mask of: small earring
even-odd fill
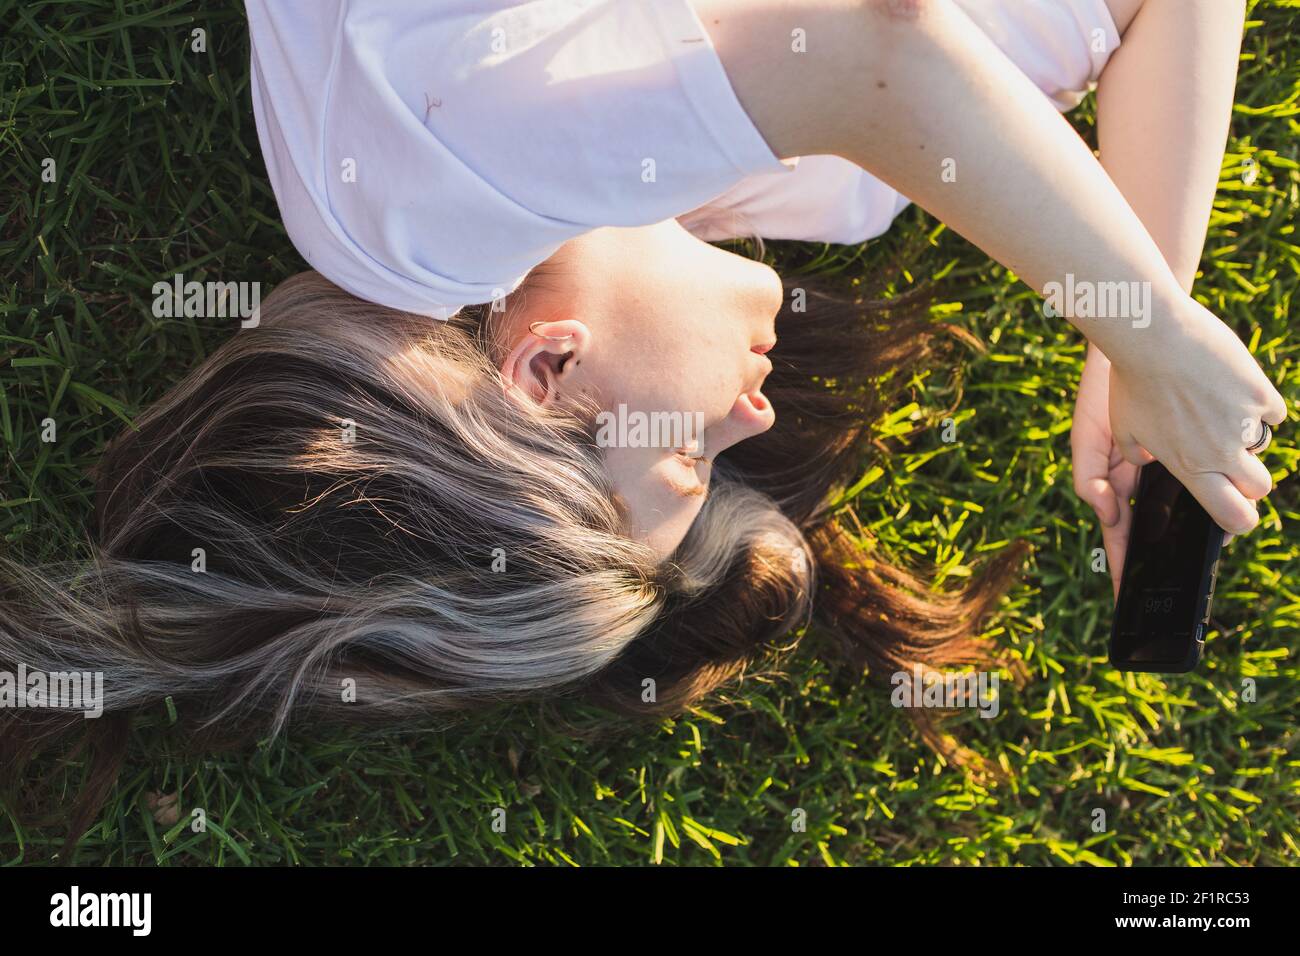
[[[554,336],[541,334],[536,331],[536,326],[545,323],[541,320],[529,324],[529,329],[532,333],[548,340],[555,341],[562,341],[573,337],[573,332],[562,336]]]

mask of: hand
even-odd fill
[[[1102,537],[1114,591],[1117,599],[1132,517],[1130,499],[1136,491],[1139,466],[1125,460],[1112,436],[1109,412],[1109,395],[1110,361],[1095,347],[1090,344],[1076,400],[1071,433],[1074,490],[1077,495],[1094,509],[1102,526]]]
[[[1110,354],[1109,406],[1112,437],[1124,460],[1139,466],[1155,457],[1190,491],[1222,529],[1231,534],[1247,533],[1259,522],[1254,501],[1267,495],[1273,486],[1268,469],[1246,448],[1258,433],[1260,419],[1277,426],[1286,419],[1287,405],[1235,333],[1189,296],[1177,301],[1148,328],[1138,330],[1131,341],[1141,345],[1122,356]]]

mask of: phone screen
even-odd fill
[[[1223,533],[1196,499],[1157,461],[1141,468],[1132,528],[1124,566],[1111,643],[1111,663],[1127,669],[1172,672],[1189,670],[1199,658]]]

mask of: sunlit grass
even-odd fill
[[[168,712],[161,707],[137,729],[130,764],[105,812],[77,852],[81,863],[496,863],[500,864],[1183,863],[1297,863],[1300,552],[1292,429],[1284,427],[1264,458],[1279,484],[1254,535],[1236,541],[1224,561],[1205,662],[1186,677],[1120,676],[1105,664],[1111,584],[1089,566],[1101,539],[1094,517],[1072,494],[1067,431],[1085,343],[1065,324],[1042,316],[1035,296],[973,248],[912,208],[887,236],[865,248],[774,244],[775,261],[788,273],[837,272],[847,280],[869,278],[904,256],[909,269],[897,287],[938,278],[935,312],[977,333],[987,350],[953,349],[958,364],[917,375],[877,429],[893,453],[869,466],[844,503],[887,551],[954,580],[1010,540],[1029,540],[1034,555],[988,632],[1022,659],[1033,678],[1018,690],[1005,680],[999,718],[954,720],[953,733],[1009,771],[1009,783],[983,785],[941,764],[882,693],[863,684],[813,633],[788,665],[788,680],[750,679],[686,718],[590,740],[578,740],[531,708],[442,730],[413,727],[378,740],[302,733],[247,754],[196,761],[166,757]],[[105,441],[233,330],[227,320],[154,319],[150,287],[161,277],[276,282],[303,267],[280,227],[256,141],[248,99],[246,33],[238,4],[84,2],[4,4],[0,96],[0,154],[6,173],[0,224],[0,536],[29,561],[84,551],[92,488],[86,473]],[[1300,396],[1300,373],[1288,316],[1300,285],[1299,10],[1276,0],[1254,6],[1224,173],[1196,294],[1247,341],[1290,402]],[[20,829],[0,815],[0,857],[15,862],[49,861],[61,834]],[[208,831],[157,822],[145,806],[146,794],[180,792],[181,809],[205,808]],[[193,27],[208,30],[208,53],[188,52]],[[41,421],[58,420],[58,442],[40,442]],[[957,442],[941,441],[943,418],[955,419]],[[41,182],[44,159],[55,160],[57,182]],[[506,832],[491,829],[495,807],[507,811]],[[71,788],[77,773],[43,766]],[[1106,831],[1093,832],[1095,810],[1106,812]],[[797,810],[806,812],[806,831],[791,828]],[[1088,130],[1088,105],[1074,116]],[[1248,157],[1258,176],[1242,180]]]

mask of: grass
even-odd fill
[[[836,272],[855,280],[906,252],[912,281],[941,278],[935,309],[979,334],[989,349],[919,376],[877,429],[894,453],[875,464],[846,503],[889,551],[959,579],[980,556],[1022,538],[1034,554],[987,633],[1023,659],[1033,678],[1020,690],[1005,682],[998,719],[957,718],[953,733],[1007,770],[1010,782],[986,787],[938,760],[884,696],[834,660],[814,633],[788,663],[786,679],[751,678],[688,716],[593,739],[575,739],[531,707],[447,728],[408,728],[380,739],[300,733],[241,755],[191,761],[166,756],[168,713],[160,707],[135,732],[130,763],[102,816],[75,855],[81,864],[948,864],[1295,864],[1300,856],[1298,731],[1300,572],[1294,427],[1282,428],[1264,459],[1279,484],[1254,535],[1235,541],[1224,565],[1205,662],[1191,676],[1121,676],[1105,664],[1111,585],[1090,567],[1099,526],[1071,491],[1067,431],[1085,343],[1063,321],[1044,318],[1027,287],[915,208],[885,237],[863,248],[775,244],[785,273]],[[100,0],[0,3],[0,156],[5,170],[0,203],[0,532],[9,550],[32,562],[84,551],[92,488],[86,474],[106,440],[231,332],[230,321],[152,317],[151,286],[162,277],[277,282],[304,266],[283,233],[258,149],[249,102],[246,29],[239,4]],[[1237,329],[1291,403],[1300,398],[1300,354],[1287,321],[1299,284],[1300,5],[1293,0],[1252,3],[1232,132],[1196,295]],[[62,834],[24,828],[0,812],[0,860],[16,865],[50,861]],[[178,793],[185,818],[160,824],[147,806],[150,793]],[[77,773],[45,762],[56,788],[71,787]],[[941,441],[941,419],[953,415],[959,442]],[[185,825],[197,806],[210,823],[200,834]],[[57,442],[39,440],[44,418],[58,422]],[[192,29],[206,29],[206,52],[190,50]],[[1072,117],[1087,135],[1091,100]],[[496,807],[506,810],[505,833],[491,828]],[[57,181],[41,181],[45,159],[54,159]],[[1246,157],[1258,164],[1253,183],[1240,175]],[[794,810],[806,811],[806,831],[791,829]],[[1095,809],[1106,811],[1106,831],[1092,831]]]

